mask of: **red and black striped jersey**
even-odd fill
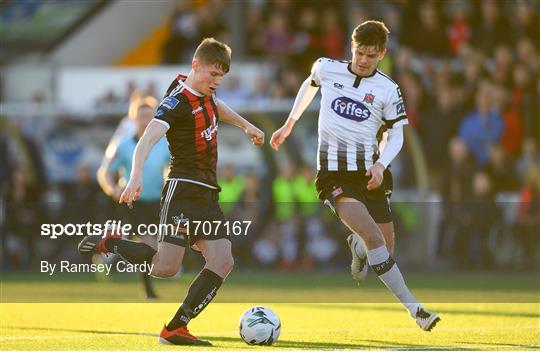
[[[212,188],[219,189],[216,176],[217,154],[217,136],[219,116],[215,96],[206,96],[199,93],[184,83],[186,76],[180,75],[172,83],[158,108],[154,119],[163,124],[168,128],[166,135],[171,156],[171,166],[168,179],[175,178]]]

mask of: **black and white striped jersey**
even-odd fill
[[[389,128],[399,127],[408,123],[403,99],[398,85],[385,74],[377,70],[369,77],[360,77],[351,70],[350,62],[320,58],[313,66],[311,76],[311,85],[320,87],[322,96],[319,114],[318,131],[319,135],[317,169],[333,171],[341,170],[346,171],[368,170],[380,156],[377,139],[377,133],[382,126]]]

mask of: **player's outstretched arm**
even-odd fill
[[[311,85],[311,78],[309,77],[302,84],[297,95],[292,109],[287,120],[283,126],[274,132],[269,143],[273,149],[278,150],[280,146],[290,134],[296,122],[314,98],[319,88]]]
[[[264,145],[264,132],[263,132],[233,110],[222,101],[217,98],[217,104],[220,120],[234,125],[244,130],[245,133],[250,136],[253,144],[256,145]]]
[[[368,181],[367,188],[369,190],[375,189],[381,185],[383,180],[383,172],[398,154],[402,148],[404,139],[403,136],[403,127],[401,126],[388,129],[388,140],[381,156],[373,166],[367,170],[366,175],[372,178]]]
[[[132,209],[132,203],[138,199],[142,190],[142,173],[145,162],[150,151],[155,143],[164,136],[167,130],[167,127],[160,123],[153,120],[148,125],[143,135],[136,146],[133,158],[133,165],[130,177],[125,189],[120,198],[119,203],[126,203]]]

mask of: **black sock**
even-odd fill
[[[115,238],[110,238],[106,241],[105,246],[110,252],[118,254],[125,260],[132,264],[145,264],[143,263],[151,264],[152,259],[156,252],[153,248],[144,243],[121,239]]]
[[[187,325],[190,320],[198,315],[213,299],[216,295],[218,290],[223,282],[223,280],[220,276],[208,269],[203,269],[191,284],[187,295],[183,303],[167,326],[169,331],[179,328],[179,327]]]

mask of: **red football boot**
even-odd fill
[[[213,345],[208,341],[200,339],[190,334],[187,328],[187,326],[183,326],[174,330],[170,331],[164,326],[159,338],[159,342],[163,344],[174,345],[190,345],[209,346]]]
[[[80,241],[78,247],[78,251],[80,254],[101,253],[106,254],[110,252],[105,245],[106,241],[111,238],[121,238],[121,235],[119,233],[108,230],[104,237],[93,235],[87,236]]]

